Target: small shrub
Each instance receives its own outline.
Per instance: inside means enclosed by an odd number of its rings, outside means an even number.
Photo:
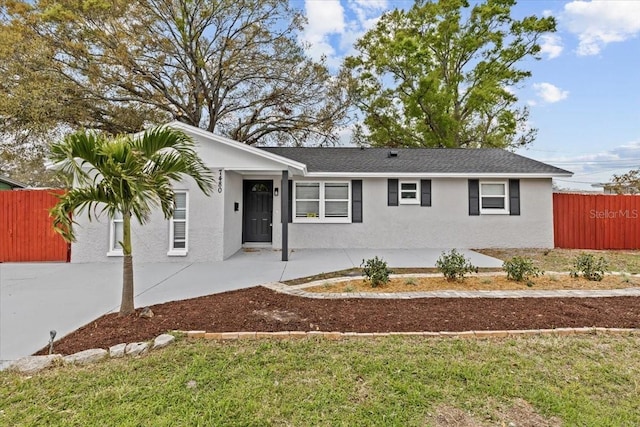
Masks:
[[[363,267],[363,272],[365,276],[365,282],[369,282],[374,288],[385,284],[389,282],[389,276],[392,272],[388,267],[385,261],[375,256],[374,258],[362,261],[361,267]]]
[[[602,257],[596,258],[593,254],[582,253],[576,257],[574,261],[574,267],[570,273],[573,278],[578,277],[581,275],[588,280],[593,281],[601,281],[608,267],[607,261]]]
[[[416,284],[415,279],[411,277],[405,279],[404,284],[407,285],[415,286]]]
[[[468,259],[454,249],[453,249],[448,253],[443,252],[435,265],[448,281],[463,280],[466,273],[478,272],[478,268],[472,265]]]
[[[544,274],[540,269],[533,265],[533,261],[529,258],[515,256],[503,263],[503,269],[507,274],[507,279],[519,282],[525,281],[530,282],[531,278],[539,277],[540,275]]]
[[[627,284],[631,283],[631,278],[629,274],[624,272],[621,275],[621,283],[625,283]]]
[[[485,278],[481,280],[481,284],[488,285],[493,283],[493,280],[490,278]]]
[[[344,292],[346,293],[350,293],[355,291],[355,289],[353,285],[348,285],[344,288]]]

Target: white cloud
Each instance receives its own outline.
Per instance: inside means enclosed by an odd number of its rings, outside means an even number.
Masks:
[[[563,50],[563,46],[560,37],[554,34],[546,34],[541,37],[541,53],[548,55],[548,59],[552,59],[557,57],[561,54]]]
[[[308,22],[299,40],[307,45],[307,52],[313,59],[318,60],[322,57],[326,57],[328,66],[333,69],[338,68],[344,56],[352,54],[355,41],[376,24],[382,13],[388,9],[389,5],[387,0],[305,0],[305,14]]]
[[[566,25],[569,31],[577,35],[579,40],[577,54],[583,56],[598,54],[607,44],[614,42],[621,42],[634,37],[640,33],[640,1],[634,0],[604,1],[583,1],[577,0],[566,4],[561,18]]]
[[[322,35],[330,33],[342,33],[345,27],[344,16],[344,9],[339,0],[305,0],[305,9],[308,21],[307,33],[314,35]]]
[[[383,10],[388,8],[388,0],[350,0],[350,2],[356,4],[360,7],[366,9]]]
[[[626,170],[637,169],[640,161],[640,141],[634,141],[615,147],[613,149],[595,153],[591,153],[569,157],[561,157],[548,160],[549,163],[557,165],[561,167],[573,170],[578,175],[587,175],[612,172],[614,170]]]
[[[544,82],[542,83],[535,83],[533,87],[539,97],[544,101],[548,103],[555,103],[565,99],[568,97],[569,93],[568,91],[563,90],[550,83]]]
[[[307,45],[307,52],[314,60],[318,60],[324,56],[327,59],[329,66],[337,66],[339,61],[336,57],[336,51],[329,41],[329,37],[334,34],[339,34],[343,33],[345,29],[344,10],[339,0],[305,0],[305,12],[308,22],[303,32],[300,37],[300,40]]]
[[[609,182],[613,174],[623,174],[633,169],[637,169],[640,164],[640,140],[614,147],[613,149],[595,153],[591,153],[567,157],[569,156],[539,159],[542,161],[570,171],[575,172],[573,178],[560,179],[558,184],[563,187],[592,191],[597,190],[593,188],[591,184],[605,182]]]

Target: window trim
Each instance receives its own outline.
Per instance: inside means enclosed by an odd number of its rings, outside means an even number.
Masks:
[[[510,201],[509,196],[509,180],[480,180],[478,188],[479,210],[481,215],[510,215],[509,205]],[[483,197],[503,197],[504,201],[504,208],[501,209],[497,208],[483,208]],[[504,196],[488,195],[483,195],[482,189],[485,184],[498,184],[503,186],[504,190]]]
[[[404,205],[421,205],[421,189],[419,180],[399,180],[398,185],[398,198],[399,204]],[[408,199],[403,199],[402,194],[403,194],[402,185],[405,184],[411,184],[415,185],[415,190],[404,190],[404,192],[415,192],[415,197]]]
[[[107,257],[120,257],[124,256],[123,248],[115,240],[115,235],[116,223],[120,223],[123,224],[123,220],[122,216],[120,212],[116,212],[115,216],[109,220],[109,238],[108,243],[109,245],[107,253]]]
[[[317,181],[293,181],[292,190],[292,219],[294,223],[352,223],[352,188],[351,181]],[[297,183],[314,184],[319,184],[319,213],[318,217],[297,217]],[[325,217],[326,203],[328,201],[341,201],[347,203],[347,217]],[[348,192],[347,199],[325,199],[325,184],[346,184]],[[317,200],[315,199],[301,199],[304,200]]]
[[[188,254],[189,240],[189,192],[186,190],[175,190],[174,194],[185,194],[185,219],[175,219],[173,215],[169,220],[169,249],[167,255],[170,256],[185,256]],[[185,248],[174,248],[175,241],[174,234],[174,224],[177,222],[185,222]]]

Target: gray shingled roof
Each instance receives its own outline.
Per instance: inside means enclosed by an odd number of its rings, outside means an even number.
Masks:
[[[266,151],[307,165],[307,172],[373,173],[429,173],[456,174],[460,173],[533,174],[565,175],[571,172],[522,156],[500,149],[409,149],[368,148],[362,149],[356,147],[340,148],[278,147],[260,147]],[[389,151],[397,151],[397,157],[389,157]]]

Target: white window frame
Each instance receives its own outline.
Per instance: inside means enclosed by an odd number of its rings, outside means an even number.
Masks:
[[[508,181],[479,181],[479,196],[480,214],[495,214],[502,215],[509,214],[509,188]],[[483,195],[482,191],[483,185],[487,184],[498,184],[504,186],[504,194],[502,197],[504,197],[504,208],[483,208],[483,204],[482,202],[484,197],[501,197],[496,195]]]
[[[414,205],[420,204],[420,182],[417,180],[405,180],[403,181],[399,181],[398,186],[398,198],[399,204]],[[402,190],[402,184],[410,184],[415,185],[415,198],[402,199],[403,192],[407,193],[409,192],[413,192],[413,190]]]
[[[117,212],[113,218],[110,218],[109,235],[109,246],[107,256],[111,256],[115,257],[120,256],[120,257],[124,256],[123,250],[121,245],[116,240],[116,223],[123,224],[123,220],[121,212]]]
[[[350,181],[293,181],[292,208],[293,223],[351,223],[352,219],[352,189]],[[319,213],[318,217],[297,217],[297,183],[314,184],[319,184]],[[347,185],[348,193],[347,199],[325,199],[325,184],[343,184]],[[326,203],[329,201],[341,201],[347,203],[347,217],[325,217]],[[311,199],[300,199],[303,200],[313,200]]]
[[[187,190],[176,190],[173,192],[177,195],[178,194],[185,194],[185,219],[176,219],[172,216],[169,220],[169,250],[167,254],[169,256],[185,256],[188,254],[189,240],[189,194]],[[185,248],[174,248],[175,240],[174,235],[175,225],[178,222],[185,222]]]

